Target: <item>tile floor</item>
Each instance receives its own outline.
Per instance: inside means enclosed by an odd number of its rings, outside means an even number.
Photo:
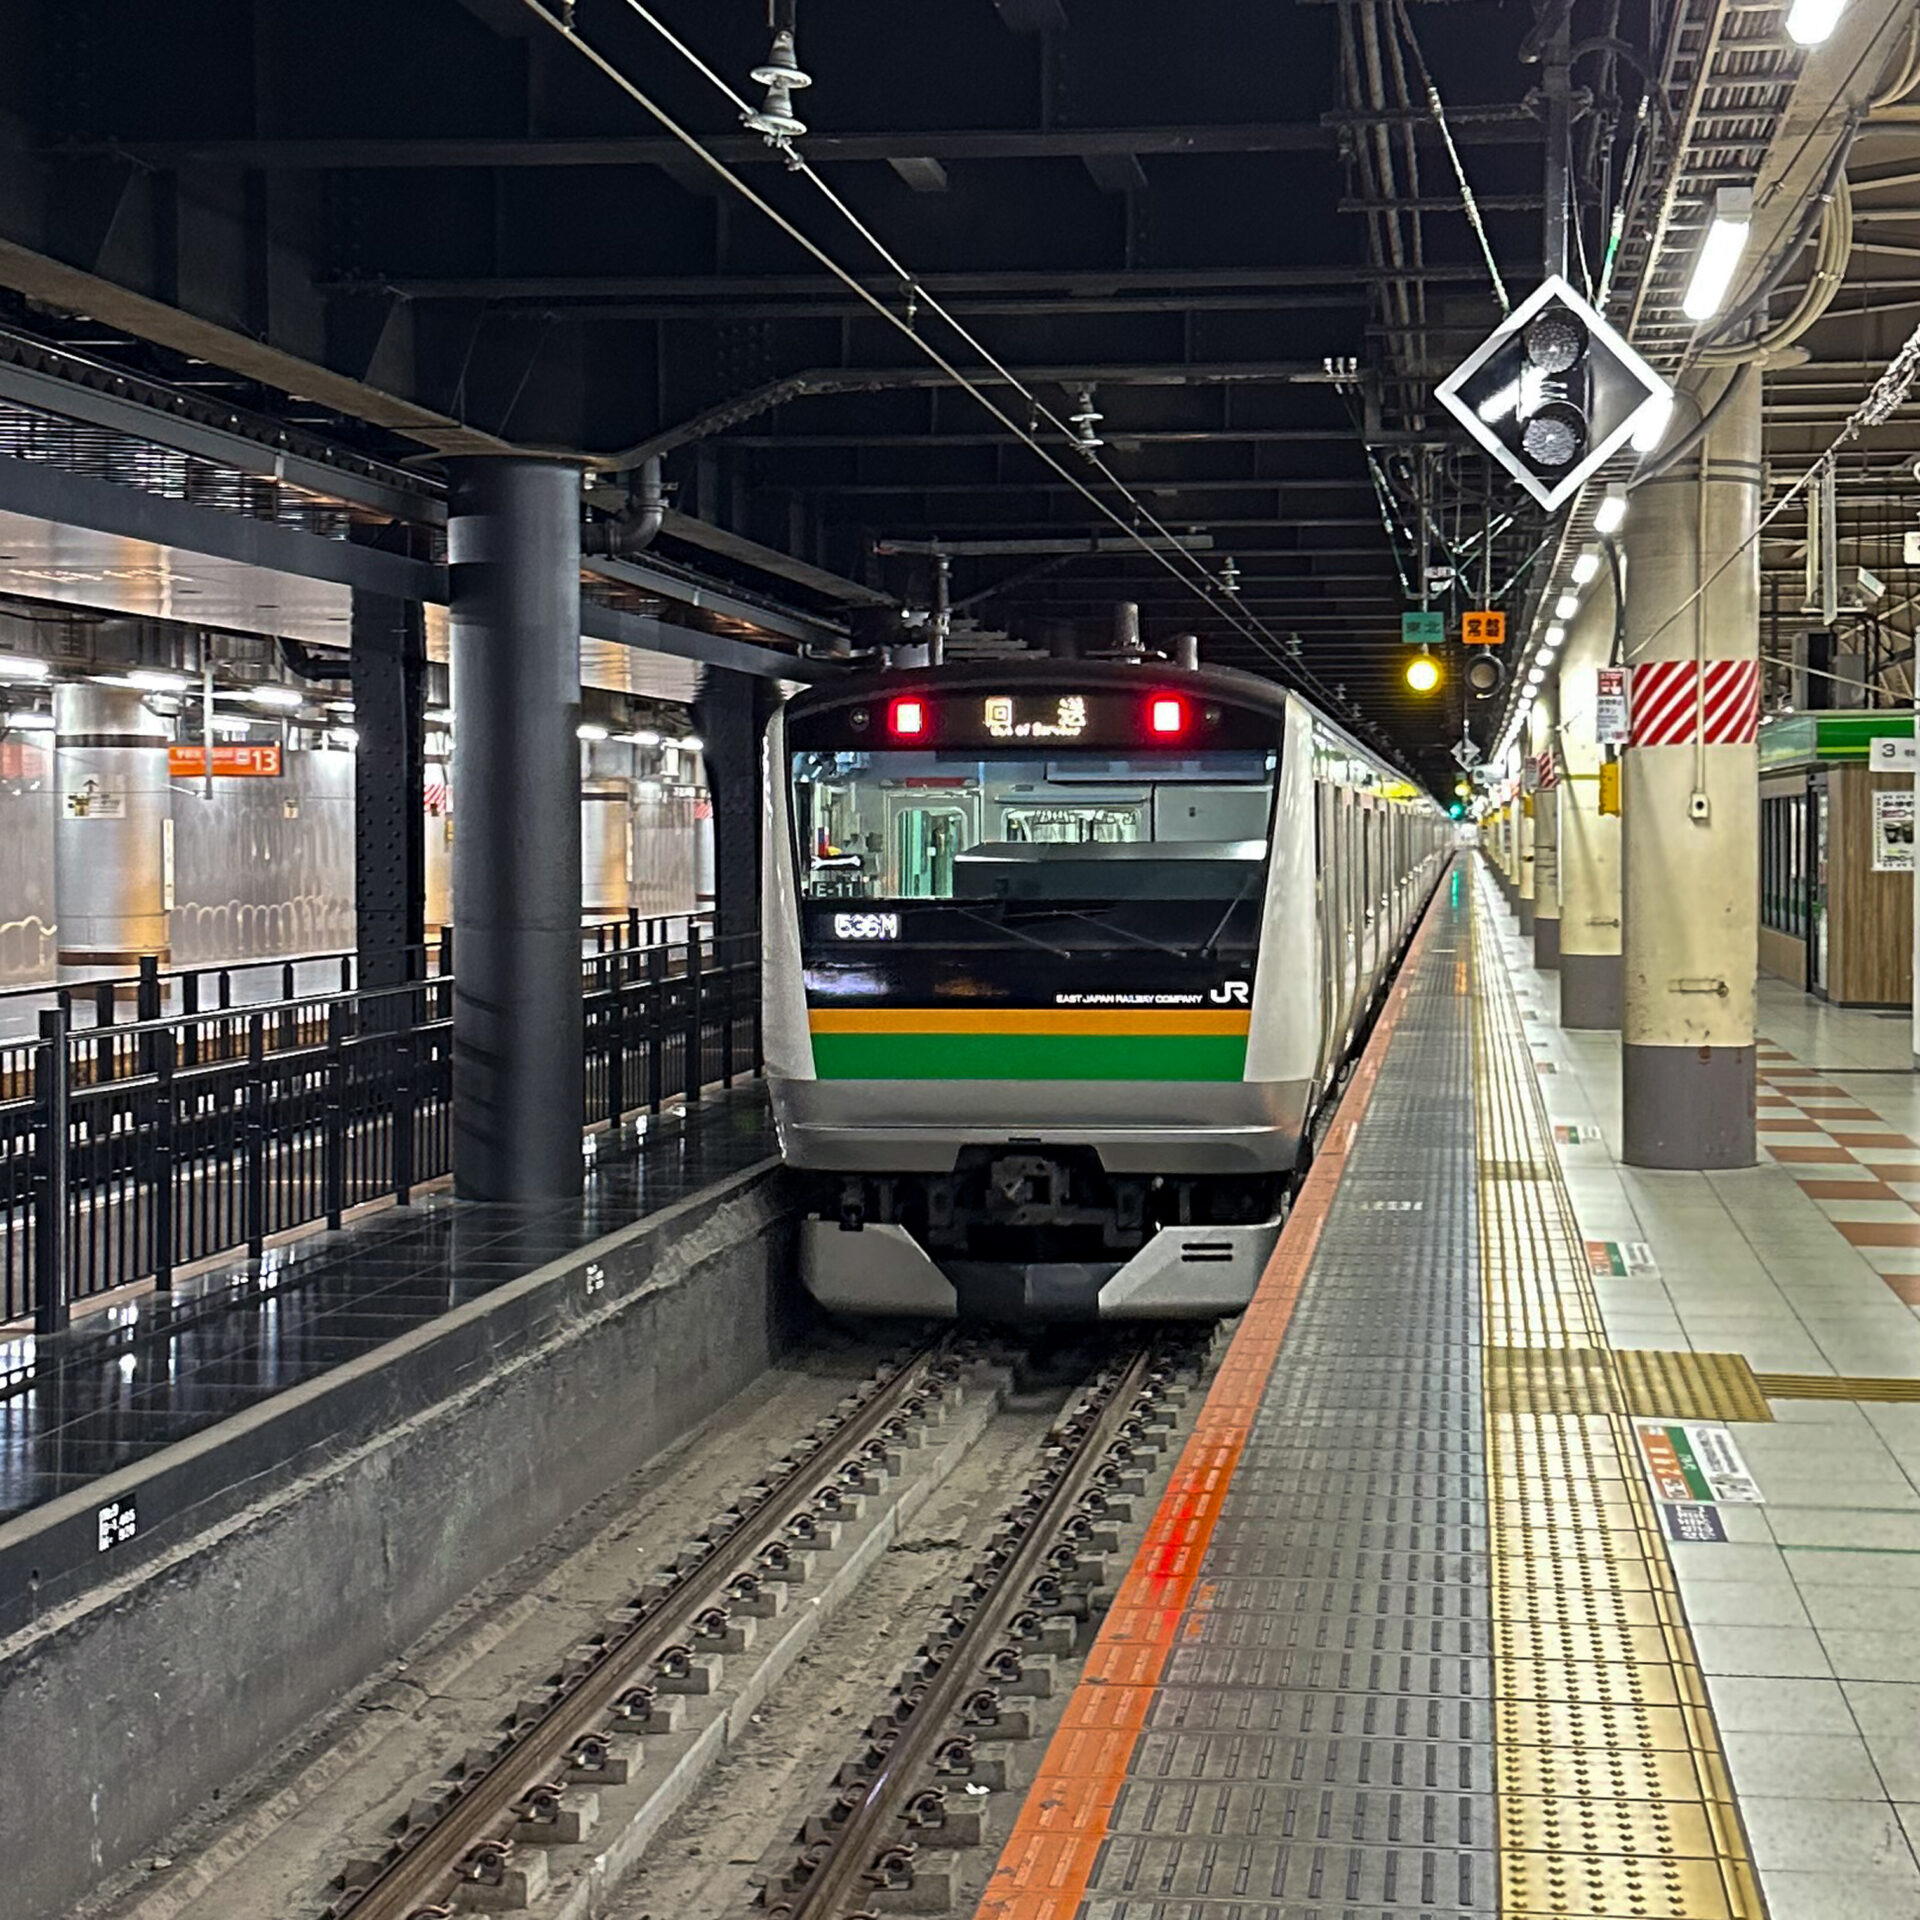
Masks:
[[[1512,965],[1552,1121],[1581,1127],[1581,1139],[1558,1148],[1584,1235],[1632,1250],[1597,1287],[1615,1346],[1739,1352],[1758,1371],[1920,1378],[1920,1088],[1914,1074],[1908,1016],[1833,1010],[1770,980],[1760,982],[1762,1164],[1713,1174],[1650,1172],[1620,1165],[1619,1035],[1562,1032],[1557,1025],[1557,976],[1535,970],[1512,916],[1498,903],[1486,920]],[[1920,1405],[1776,1400],[1774,1422],[1733,1428],[1767,1504],[1722,1510],[1731,1541],[1671,1547],[1772,1920],[1920,1920]]]

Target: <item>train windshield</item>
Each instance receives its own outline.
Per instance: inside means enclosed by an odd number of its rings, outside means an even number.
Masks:
[[[961,759],[945,753],[881,750],[796,752],[792,763],[795,842],[802,897],[809,902],[927,907],[888,937],[982,940],[981,927],[1000,929],[1005,941],[1069,945],[1241,943],[1256,935],[1273,803],[1275,755],[1242,751],[1160,755]]]

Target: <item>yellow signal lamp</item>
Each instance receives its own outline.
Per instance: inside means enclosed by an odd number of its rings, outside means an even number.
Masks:
[[[1431,693],[1439,686],[1442,676],[1439,664],[1423,646],[1421,651],[1410,658],[1404,672],[1405,682],[1411,690],[1422,695]]]

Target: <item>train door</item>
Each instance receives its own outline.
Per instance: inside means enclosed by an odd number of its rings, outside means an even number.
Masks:
[[[1324,1086],[1337,1056],[1344,1020],[1340,981],[1338,930],[1340,924],[1338,843],[1338,824],[1335,811],[1336,789],[1326,782],[1317,782],[1314,791],[1315,884],[1320,982],[1321,1029],[1319,1039],[1319,1080]]]
[[[891,895],[897,898],[948,898],[953,894],[953,865],[956,855],[978,840],[979,798],[974,793],[944,793],[937,795],[910,793],[888,795],[889,829],[887,854]]]

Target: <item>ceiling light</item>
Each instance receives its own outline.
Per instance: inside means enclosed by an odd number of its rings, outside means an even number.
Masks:
[[[150,692],[178,692],[186,690],[192,683],[186,675],[158,669],[138,668],[125,675],[129,685]]]
[[[333,700],[326,703],[326,710],[332,713],[342,715],[351,715],[354,711],[354,703],[350,700]]]
[[[1617,531],[1626,517],[1628,502],[1627,489],[1622,485],[1614,484],[1607,488],[1605,495],[1595,511],[1593,524],[1596,532],[1602,535],[1609,535]]]
[[[1554,606],[1554,620],[1564,623],[1571,621],[1578,611],[1579,599],[1577,593],[1567,592],[1560,595]]]
[[[18,732],[51,733],[55,730],[55,721],[50,713],[31,710],[8,711],[4,716],[6,730]]]
[[[1543,670],[1553,657],[1553,648],[1549,645],[1543,644],[1536,654],[1536,667]]]
[[[446,728],[452,724],[453,716],[451,709],[442,707],[428,708],[424,716],[427,724],[437,728]]]
[[[1583,586],[1589,583],[1599,571],[1600,561],[1598,554],[1591,551],[1581,553],[1574,563],[1571,576],[1575,586]]]
[[[1536,688],[1544,682],[1545,672],[1543,667],[1536,665],[1529,670],[1527,684],[1530,689]]]
[[[1563,625],[1556,623],[1548,627],[1544,636],[1546,645],[1550,648],[1557,648],[1563,644],[1566,638],[1566,629]]]
[[[1670,390],[1647,400],[1635,414],[1629,442],[1634,451],[1644,456],[1656,450],[1664,439],[1672,418],[1674,399]]]
[[[1683,302],[1684,314],[1699,323],[1721,311],[1748,240],[1751,221],[1752,193],[1749,187],[1722,187],[1716,190],[1713,217],[1697,254],[1694,271]]]
[[[46,679],[51,671],[50,663],[37,657],[13,653],[0,653],[0,682],[40,681]]]
[[[1824,42],[1831,34],[1845,6],[1845,0],[1795,0],[1786,15],[1785,28],[1790,39],[1800,46],[1815,46]]]
[[[582,741],[591,742],[606,741],[610,736],[610,729],[605,725],[595,722],[582,722],[576,728],[577,738]]]
[[[682,737],[675,743],[680,751],[690,753],[699,753],[704,751],[704,743],[701,736],[690,734]]]
[[[261,685],[246,690],[243,697],[251,704],[263,708],[284,711],[294,711],[304,704],[305,696],[299,690],[277,685]]]

